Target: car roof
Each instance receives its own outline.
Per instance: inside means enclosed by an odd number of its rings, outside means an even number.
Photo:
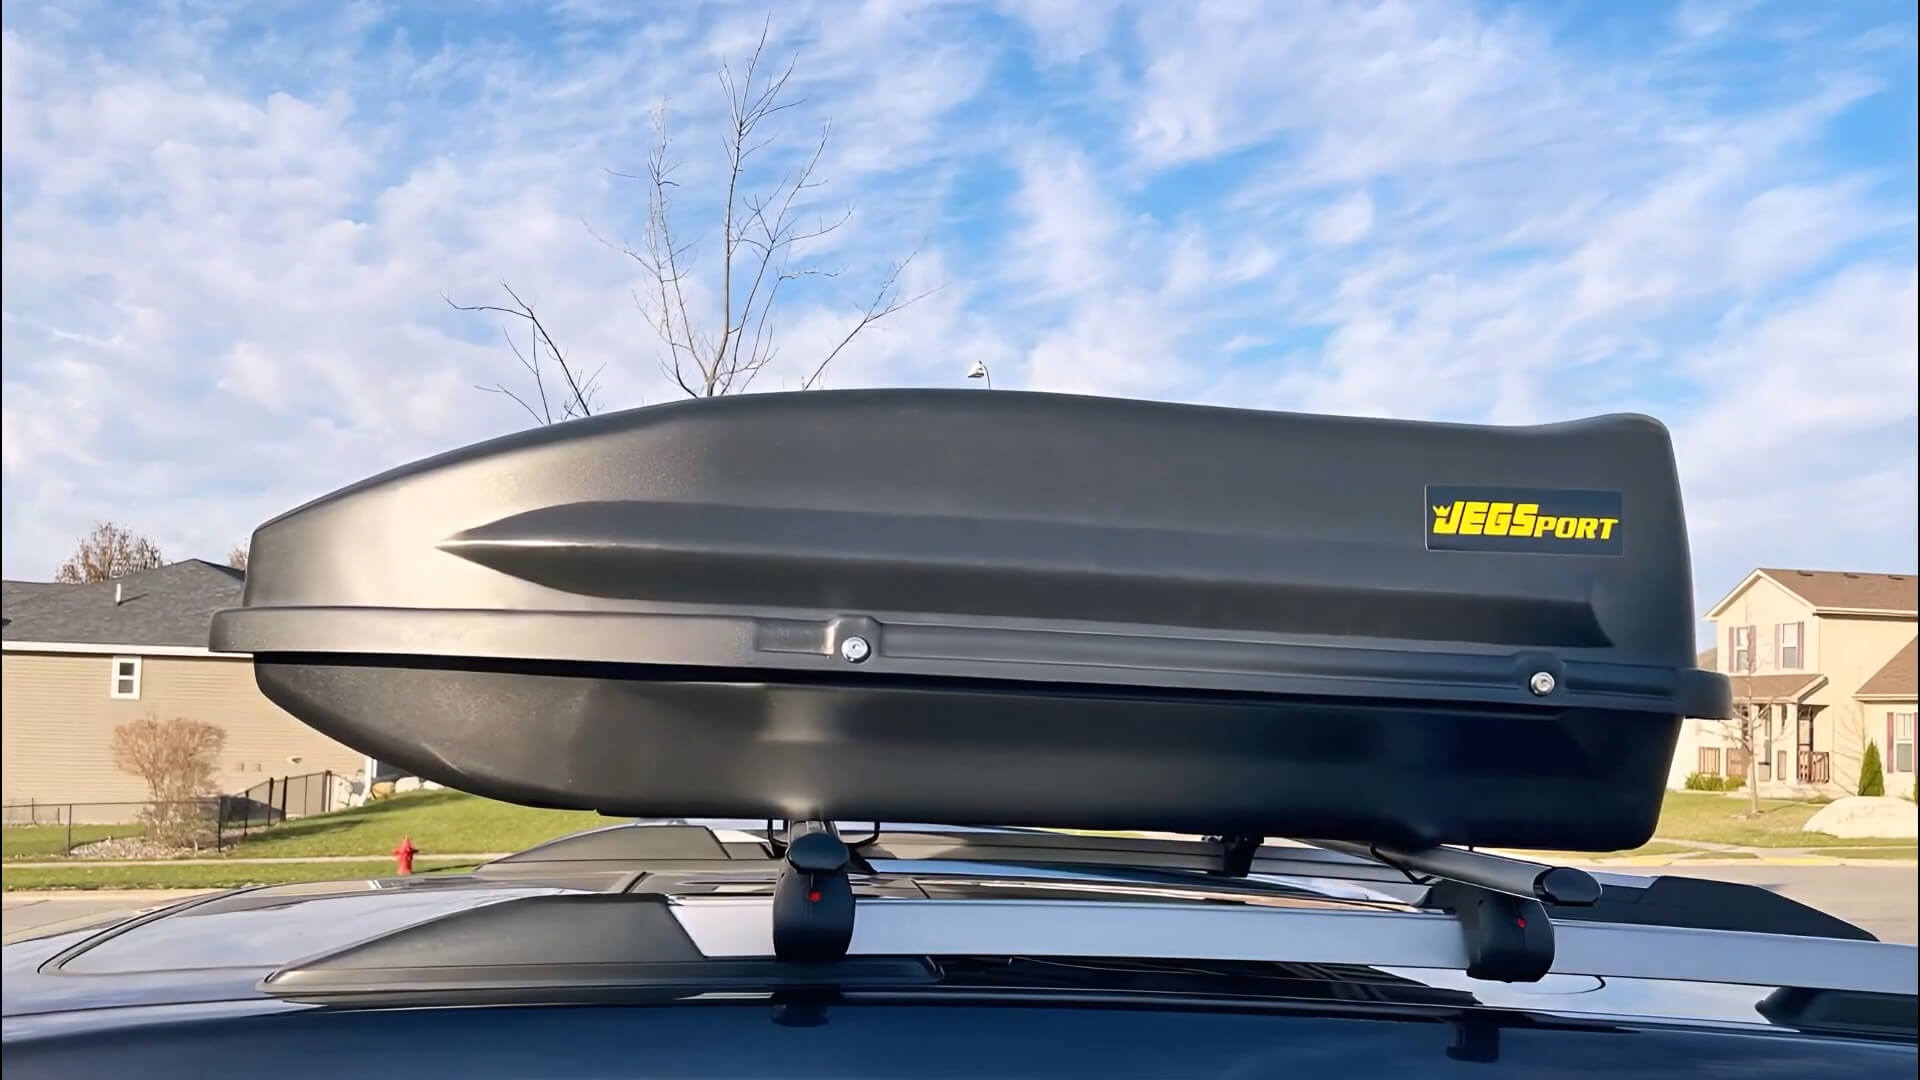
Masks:
[[[1077,838],[1014,830],[940,830],[894,834],[858,878],[864,933],[848,961],[913,953],[1001,955],[1059,952],[1097,961],[1104,957],[1189,957],[1279,965],[1294,979],[1416,1002],[1574,1015],[1626,1016],[1754,1029],[1776,1028],[1762,1004],[1784,986],[1802,986],[1778,972],[1841,972],[1855,990],[1875,971],[1912,983],[1913,948],[1851,940],[1592,922],[1561,927],[1563,964],[1537,983],[1515,985],[1468,978],[1459,968],[1460,935],[1449,918],[1421,909],[1422,888],[1373,865],[1312,850],[1262,854],[1258,871],[1243,881],[1148,867],[1050,861],[1105,846],[1177,858],[1192,842]],[[76,930],[7,945],[3,1011],[10,1021],[116,1006],[174,1006],[223,1001],[274,1009],[301,1001],[288,984],[365,994],[367,970],[392,971],[395,956],[451,955],[470,972],[494,964],[608,955],[643,946],[608,944],[653,919],[705,958],[769,956],[767,921],[777,869],[760,838],[744,830],[687,825],[622,825],[577,834],[465,873],[267,886],[192,898],[111,927]],[[1751,967],[1703,958],[1728,949],[1753,954]],[[1641,891],[1654,880],[1608,875],[1614,888]],[[1043,856],[1022,863],[1021,846],[1037,845]]]

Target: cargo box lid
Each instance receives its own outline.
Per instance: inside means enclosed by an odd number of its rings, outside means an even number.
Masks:
[[[1725,716],[1727,680],[1694,668],[1691,565],[1670,440],[1655,420],[1625,415],[1528,428],[1412,423],[1017,392],[882,390],[756,395],[667,404],[536,429],[395,469],[271,520],[254,534],[243,606],[215,617],[213,648],[255,654],[262,689],[305,721],[437,780],[527,802],[646,813],[733,815],[774,810],[960,822],[1044,812],[1023,824],[1284,824],[1256,792],[1330,756],[1394,773],[1425,754],[1433,772],[1506,776],[1543,802],[1557,784],[1614,777],[1617,800],[1656,804],[1680,716]],[[1167,734],[1149,729],[1204,714],[1219,720],[1180,779],[1129,811],[1120,793],[994,791],[963,801],[927,788],[931,771],[1073,761],[1110,781],[1149,769]],[[1512,801],[1474,827],[1443,812],[1409,830],[1437,840],[1526,832],[1527,805]],[[1407,819],[1397,807],[1329,819],[1347,833]],[[1195,788],[1225,781],[1235,739],[1242,753],[1228,800],[1187,800]],[[850,761],[889,778],[842,776]],[[685,787],[658,774],[677,761]]]

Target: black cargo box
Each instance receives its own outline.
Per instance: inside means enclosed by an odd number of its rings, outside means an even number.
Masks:
[[[648,816],[758,816],[1131,829],[1590,850],[1629,848],[1652,834],[1681,718],[1727,715],[1726,679],[1696,669],[1688,546],[1670,441],[1657,421],[1625,415],[1527,429],[1380,421],[1012,392],[888,390],[772,394],[667,404],[533,430],[407,466],[344,489],[265,524],[253,535],[244,606],[215,617],[211,647],[253,655],[262,691],[300,719],[349,746],[460,789],[526,804]]]

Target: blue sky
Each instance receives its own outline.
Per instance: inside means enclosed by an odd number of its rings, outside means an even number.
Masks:
[[[1653,413],[1675,431],[1703,600],[1719,595],[1755,564],[1911,571],[1916,529],[1915,21],[1911,3],[1190,3],[797,1],[778,6],[771,51],[796,56],[799,94],[763,164],[782,169],[833,121],[813,213],[855,210],[848,226],[804,254],[840,274],[783,297],[781,359],[758,386],[793,387],[892,261],[914,251],[907,286],[939,290],[858,340],[832,367],[830,385],[961,385],[972,362],[989,364],[996,385],[1367,415],[1529,424],[1623,409]],[[111,518],[153,535],[169,555],[217,558],[268,516],[373,471],[524,425],[517,405],[473,387],[516,378],[499,319],[450,311],[441,298],[492,303],[503,278],[534,301],[564,348],[603,371],[603,401],[623,407],[670,399],[657,340],[635,307],[636,268],[594,238],[638,239],[645,192],[611,174],[643,166],[654,106],[666,102],[688,231],[710,236],[721,102],[715,66],[748,51],[768,11],[764,3],[394,3],[213,5],[180,0],[161,5],[7,3],[4,32],[4,574],[43,579],[94,519]],[[695,306],[716,304],[709,256],[690,281]]]

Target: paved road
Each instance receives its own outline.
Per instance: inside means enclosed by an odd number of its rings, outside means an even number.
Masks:
[[[1920,945],[1920,876],[1912,865],[1884,867],[1754,866],[1673,867],[1637,872],[1678,874],[1759,885],[1863,927],[1884,941]]]
[[[93,918],[128,913],[178,900],[194,894],[190,891],[167,890],[148,892],[80,892],[54,898],[43,898],[47,894],[38,894],[25,899],[9,894],[0,903],[0,936],[10,940],[17,933],[71,922],[82,923]]]
[[[1920,944],[1920,877],[1911,866],[1878,867],[1782,866],[1718,866],[1685,868],[1686,875],[1758,884],[1864,927],[1885,941]],[[4,935],[8,937],[28,929],[111,912],[134,910],[184,896],[178,892],[86,894],[48,899],[22,899],[11,897],[4,900]],[[1636,871],[1644,873],[1681,873],[1678,867]]]

